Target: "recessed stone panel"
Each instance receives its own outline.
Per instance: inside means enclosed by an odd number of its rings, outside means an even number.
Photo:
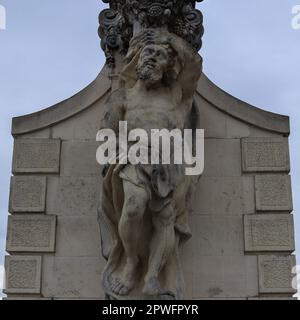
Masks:
[[[286,211],[291,212],[293,209],[292,201],[291,180],[290,176],[286,175],[275,174],[273,175],[261,175],[255,177],[256,203],[256,211]]]
[[[273,293],[271,294],[288,293],[292,294],[296,292],[292,287],[293,274],[292,270],[295,265],[295,256],[277,256],[273,255],[271,256],[265,255],[267,256],[259,256],[258,260],[259,280],[259,290],[261,294],[266,294]]]
[[[11,213],[18,212],[31,212],[29,213],[38,212],[45,212],[46,187],[46,177],[30,176],[16,176],[11,178],[11,184],[10,199],[9,210]]]
[[[59,173],[60,161],[60,149],[61,141],[58,139],[16,139],[14,145],[13,168],[13,174],[22,173]]]
[[[290,170],[289,153],[288,140],[285,138],[246,138],[242,140],[242,163],[244,172],[289,172]]]
[[[259,215],[247,215],[244,217],[245,247],[245,252],[259,252],[286,251],[291,252],[295,250],[294,237],[294,231],[293,216],[289,214],[261,214]]]
[[[39,256],[6,256],[5,263],[6,285],[6,289],[3,291],[8,294],[39,294],[41,290],[41,272],[42,258]]]
[[[56,220],[56,216],[44,215],[29,215],[18,215],[10,216],[8,220],[7,247],[7,252],[55,252],[55,240]]]

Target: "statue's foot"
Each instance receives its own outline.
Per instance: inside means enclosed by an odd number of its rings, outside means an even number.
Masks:
[[[165,295],[169,294],[168,291],[164,290],[161,286],[159,281],[157,277],[153,277],[148,280],[145,280],[145,284],[143,290],[143,294],[151,296],[156,296]]]
[[[111,276],[109,280],[109,282],[110,288],[113,293],[117,295],[124,295],[122,296],[128,295],[128,294],[133,288],[135,284],[136,280],[136,271],[137,263],[139,262],[127,262],[127,263],[124,268],[123,273],[121,277],[117,277]]]
[[[110,288],[113,293],[117,295],[127,295],[132,288],[133,286],[128,283],[126,283],[123,279],[116,277],[118,278],[111,277],[109,280]]]

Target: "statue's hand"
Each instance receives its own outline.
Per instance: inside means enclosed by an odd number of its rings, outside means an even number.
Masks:
[[[141,48],[145,46],[146,45],[155,43],[155,41],[158,35],[157,36],[157,31],[154,29],[148,29],[143,31],[138,34],[131,40],[130,45],[132,47],[139,47]]]
[[[130,43],[130,48],[128,53],[127,58],[132,58],[139,51],[147,45],[156,44],[169,45],[172,41],[172,37],[175,36],[170,33],[166,31],[152,29],[148,29],[141,32],[133,38],[132,39]]]

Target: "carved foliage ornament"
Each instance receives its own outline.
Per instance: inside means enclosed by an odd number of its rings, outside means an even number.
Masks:
[[[195,8],[196,2],[202,2],[202,0],[195,1],[191,0],[102,0],[106,3],[109,3],[110,8],[102,11],[99,16],[99,22],[100,26],[98,32],[101,39],[101,46],[106,55],[108,64],[114,66],[114,53],[118,52],[122,55],[126,55],[129,45],[130,39],[138,32],[144,29],[151,28],[162,28],[183,38],[196,50],[200,50],[202,43],[202,37],[204,32],[203,23],[203,16],[201,12]]]

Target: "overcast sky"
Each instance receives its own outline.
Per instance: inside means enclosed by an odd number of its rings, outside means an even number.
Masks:
[[[100,48],[97,33],[99,11],[104,8],[101,0],[0,0],[0,4],[6,8],[7,21],[6,30],[0,30],[0,208],[0,278],[3,268],[7,213],[9,184],[13,141],[10,135],[11,117],[31,113],[52,105],[74,94],[90,83],[97,75],[105,61]],[[291,116],[291,146],[292,172],[297,243],[300,249],[300,165],[300,89],[300,31],[292,28],[292,7],[300,3],[300,0],[205,0],[201,6],[205,19],[205,33],[202,52],[204,60],[204,70],[208,77],[224,90],[241,99],[266,110]]]

